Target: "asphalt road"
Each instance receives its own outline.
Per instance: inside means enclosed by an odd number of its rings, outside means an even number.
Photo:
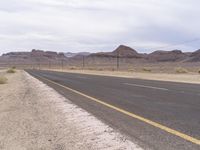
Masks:
[[[143,80],[127,78],[113,77],[92,75],[57,72],[49,71],[25,70],[30,74],[39,79],[53,88],[76,104],[89,112],[106,123],[127,136],[134,142],[135,142],[145,149],[172,150],[170,149],[191,150],[199,150],[200,148],[199,142],[200,138],[200,85],[192,84],[169,82],[159,81]],[[146,119],[144,121],[121,112],[117,110],[92,100],[91,97],[121,110]],[[162,129],[163,126],[172,129],[172,133]],[[160,125],[155,125],[155,126],[148,122],[149,120]],[[176,132],[177,132],[183,135],[177,136]],[[79,92],[83,95],[73,91],[74,90]],[[193,138],[197,143],[192,142]],[[184,137],[189,136],[189,140]],[[62,86],[68,87],[66,89]]]

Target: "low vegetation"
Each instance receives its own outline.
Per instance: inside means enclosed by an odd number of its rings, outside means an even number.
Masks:
[[[101,68],[98,68],[98,71],[103,71],[105,69]],[[113,70],[112,69],[112,71],[113,71]]]
[[[188,70],[184,68],[180,67],[179,67],[175,69],[176,73],[188,73]]]
[[[115,68],[111,68],[111,71],[115,71]]]
[[[77,70],[77,67],[73,66],[68,69],[72,70]]]
[[[150,72],[153,71],[149,68],[143,68],[142,71],[146,72]]]
[[[89,70],[95,70],[95,68],[89,67],[86,68]]]
[[[200,74],[200,70],[198,70],[199,75]]]
[[[15,73],[17,71],[13,68],[11,68],[7,70],[7,73]]]
[[[135,69],[128,69],[129,72],[135,72]]]
[[[5,77],[4,76],[0,76],[0,84],[6,84],[8,79]]]

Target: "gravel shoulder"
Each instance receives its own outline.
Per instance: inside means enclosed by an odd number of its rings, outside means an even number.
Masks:
[[[79,149],[84,150],[96,150],[100,149],[119,150],[123,150],[127,149],[134,150],[140,150],[141,148],[116,131],[109,127],[87,112],[73,104],[55,91],[38,80],[29,75],[23,71],[17,71],[17,73],[6,75],[8,79],[8,83],[0,86],[0,149],[4,150],[68,150],[75,150]],[[0,74],[5,74],[1,72]]]
[[[97,75],[104,76],[112,76],[117,77],[132,78],[141,79],[150,80],[167,81],[176,82],[187,83],[200,84],[200,74],[189,73],[181,74],[176,74],[158,73],[136,72],[114,71],[105,71],[87,70],[68,70],[50,69],[46,69],[44,70],[60,71],[72,73],[85,74]]]

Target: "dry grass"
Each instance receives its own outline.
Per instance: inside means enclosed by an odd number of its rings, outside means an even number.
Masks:
[[[13,68],[11,68],[7,70],[7,73],[15,73],[17,71]]]
[[[150,72],[153,71],[149,68],[142,68],[142,71],[146,72]]]
[[[184,68],[180,67],[179,67],[175,69],[176,73],[188,73],[188,70]]]
[[[135,69],[128,69],[129,72],[135,72]]]
[[[77,70],[77,67],[73,66],[68,69],[72,70]]]
[[[0,84],[6,84],[8,79],[5,77],[4,76],[0,76]]]

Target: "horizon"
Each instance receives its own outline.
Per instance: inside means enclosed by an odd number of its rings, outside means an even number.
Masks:
[[[148,54],[152,53],[156,51],[168,51],[179,50],[183,52],[184,53],[194,52],[200,50],[200,49],[198,49],[191,51],[186,51],[179,49],[165,50],[159,49],[144,53],[139,51],[140,50],[138,50],[126,45],[119,45],[119,46],[112,50],[108,51],[98,51],[94,52],[84,51],[73,52],[69,51],[61,52],[63,51],[49,50],[35,49],[20,51],[21,50],[15,51],[9,51],[5,53],[1,53],[3,54],[0,53],[0,57],[1,56],[4,54],[10,53],[13,52],[32,52],[32,50],[40,50],[45,52],[49,52],[64,53],[91,53],[89,54],[96,53],[104,52],[102,53],[107,52],[112,52],[118,48],[120,46],[126,46],[131,48],[141,54]]]
[[[178,49],[184,52],[190,52],[198,50],[200,47],[200,28],[199,30],[200,21],[198,20],[200,12],[198,5],[200,2],[193,0],[176,0],[178,1],[169,0],[165,2],[157,0],[151,0],[147,2],[144,0],[127,0],[123,1],[117,0],[104,0],[100,1],[94,0],[42,0],[19,0],[0,1],[0,43],[0,56],[4,53],[19,51],[31,51],[33,48],[48,51],[67,52],[71,52],[75,53],[80,52],[89,52],[93,53],[98,52],[106,52],[113,51],[120,44],[126,45],[136,50],[140,53],[150,53],[156,50],[171,50]]]

